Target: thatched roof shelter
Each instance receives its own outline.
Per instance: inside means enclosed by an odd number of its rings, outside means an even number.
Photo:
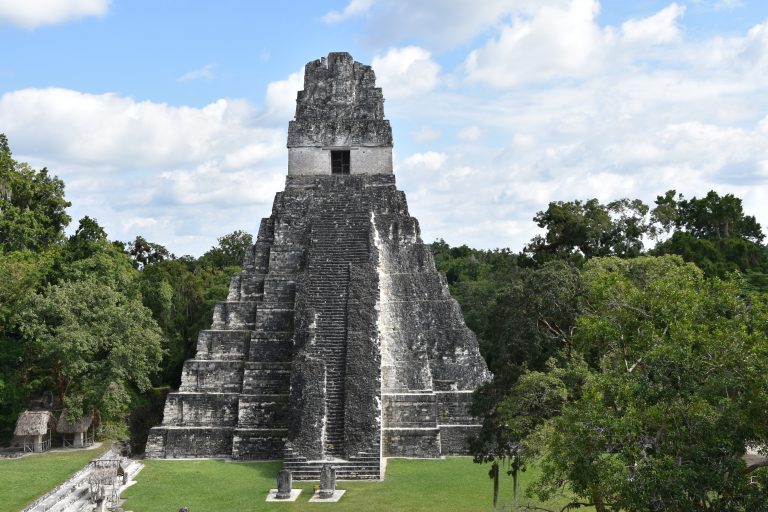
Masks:
[[[90,414],[84,416],[73,422],[68,419],[67,410],[64,410],[59,417],[56,427],[56,432],[64,434],[72,434],[84,432],[87,432],[91,425],[94,416]]]
[[[53,414],[49,411],[24,411],[19,416],[14,433],[15,436],[39,436],[47,434],[53,422]]]

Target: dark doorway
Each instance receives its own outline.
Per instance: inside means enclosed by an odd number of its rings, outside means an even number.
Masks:
[[[350,150],[333,150],[331,153],[331,168],[332,174],[350,174]]]

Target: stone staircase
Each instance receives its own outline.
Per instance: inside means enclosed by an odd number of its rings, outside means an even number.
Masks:
[[[378,480],[382,478],[381,469],[381,460],[379,454],[361,452],[354,456],[350,456],[347,460],[330,458],[323,460],[311,461],[303,457],[295,455],[291,449],[285,449],[283,468],[291,471],[294,480],[318,480],[323,466],[329,464],[336,470],[336,478],[342,480]]]
[[[361,210],[359,205],[349,199],[348,195],[341,186],[341,191],[329,192],[318,203],[311,224],[308,270],[308,304],[315,312],[317,317],[315,353],[326,363],[326,399],[325,452],[328,456],[344,458],[344,395],[347,338],[347,305],[350,264],[359,265],[369,261],[370,257],[369,236],[370,219],[366,210]]]

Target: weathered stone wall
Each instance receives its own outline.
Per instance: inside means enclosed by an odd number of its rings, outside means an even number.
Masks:
[[[331,175],[330,149],[350,149],[350,164],[351,174],[392,174],[392,136],[390,124],[384,117],[382,90],[375,86],[375,75],[371,67],[354,61],[349,53],[331,53],[328,57],[308,63],[305,69],[305,79],[304,90],[298,92],[295,119],[289,122],[288,139],[289,156],[288,175]]]
[[[325,361],[304,353],[298,353],[293,361],[290,395],[291,414],[288,421],[289,445],[292,450],[311,460],[319,460],[325,456],[325,435],[327,419],[326,389],[327,385],[327,373]]]
[[[318,147],[297,147],[288,149],[289,175],[331,175],[330,149]],[[392,151],[391,147],[371,147],[359,146],[350,148],[350,174],[389,174],[393,173]]]
[[[383,456],[388,457],[435,458],[441,457],[440,438],[440,429],[436,428],[431,429],[417,428],[387,428],[382,431]]]
[[[379,293],[375,270],[372,263],[364,267],[352,266],[351,271],[348,300],[347,329],[347,350],[345,384],[344,419],[344,452],[348,457],[360,453],[380,453],[381,399],[380,356],[377,335],[377,313],[375,309]]]

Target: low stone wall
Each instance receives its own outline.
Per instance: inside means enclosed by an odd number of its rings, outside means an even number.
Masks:
[[[428,429],[390,428],[383,428],[382,433],[383,455],[387,457],[437,458],[441,456],[440,447],[440,430],[437,428]]]
[[[440,425],[441,455],[465,455],[469,454],[469,447],[468,442],[471,437],[478,434],[481,427],[480,425]]]

